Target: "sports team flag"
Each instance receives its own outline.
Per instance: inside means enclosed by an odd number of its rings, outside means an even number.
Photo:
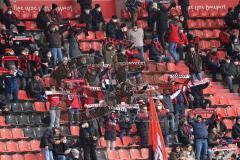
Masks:
[[[153,153],[154,157],[154,160],[167,160],[167,154],[166,150],[162,133],[159,122],[158,117],[155,106],[154,102],[152,97],[150,97],[149,105],[150,109],[149,120],[150,120],[149,127],[149,144],[152,148]]]

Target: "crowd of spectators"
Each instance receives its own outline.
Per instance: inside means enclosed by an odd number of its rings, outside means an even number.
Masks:
[[[240,48],[238,26],[239,22],[240,2],[234,9],[230,8],[225,18],[228,28],[220,33],[219,37],[222,45],[227,50],[227,56],[220,60],[217,55],[218,49],[214,46],[207,53],[200,49],[197,36],[189,34],[187,25],[189,0],[181,0],[177,3],[182,7],[182,15],[176,16],[169,15],[169,11],[177,5],[174,1],[169,4],[160,3],[151,1],[144,4],[149,13],[148,23],[152,36],[150,45],[145,43],[146,33],[137,23],[137,10],[144,5],[140,0],[127,0],[125,5],[131,16],[131,22],[122,22],[114,14],[109,22],[105,21],[100,5],[96,4],[92,9],[92,0],[79,0],[81,11],[79,21],[84,27],[71,26],[61,15],[56,4],[52,4],[50,12],[47,6],[43,6],[37,16],[36,23],[41,32],[36,36],[25,30],[20,21],[13,11],[10,4],[7,0],[3,2],[9,7],[5,13],[0,9],[1,24],[0,25],[2,42],[0,49],[6,56],[18,57],[17,60],[5,61],[4,66],[9,72],[1,78],[1,82],[4,86],[4,103],[18,102],[18,95],[19,89],[26,90],[29,97],[42,102],[49,102],[50,112],[49,127],[44,133],[41,139],[41,148],[47,160],[76,160],[83,156],[84,160],[97,160],[96,150],[99,137],[103,136],[106,141],[107,151],[114,150],[117,136],[117,124],[120,130],[119,136],[123,144],[124,136],[130,136],[132,126],[136,124],[137,134],[140,138],[140,148],[148,148],[148,129],[149,121],[148,98],[142,94],[151,89],[155,90],[154,99],[165,144],[168,147],[174,146],[170,155],[170,160],[206,160],[210,158],[215,158],[212,148],[221,145],[230,144],[235,140],[240,138],[240,119],[236,120],[232,130],[232,138],[227,135],[227,130],[220,116],[213,113],[212,117],[206,120],[200,115],[194,117],[190,112],[186,115],[185,109],[206,108],[211,107],[211,101],[205,98],[202,90],[210,85],[210,80],[203,80],[202,70],[208,68],[212,74],[213,81],[219,81],[217,74],[221,74],[223,82],[231,92],[235,91],[233,86],[234,82],[240,86]],[[147,50],[149,60],[158,63],[172,63],[179,64],[179,60],[183,60],[189,69],[190,80],[188,84],[182,84],[176,83],[170,79],[168,83],[172,85],[175,89],[164,89],[163,93],[158,92],[156,87],[150,85],[142,80],[142,71],[145,64]],[[88,31],[104,31],[108,39],[102,42],[102,50],[99,51],[92,49],[86,54],[80,49],[77,37],[83,33],[88,37]],[[74,124],[80,126],[80,137],[69,140],[60,129],[60,119],[62,102],[68,106],[68,120],[70,125]],[[92,98],[96,105],[112,107],[105,116],[101,116],[90,120],[82,120],[81,116],[89,118],[88,102]],[[89,97],[88,92],[73,83],[67,84],[66,80],[72,81],[80,78],[84,79],[88,87],[99,87],[106,99],[104,99]],[[45,88],[42,78],[50,75],[55,84]],[[35,41],[13,41],[13,37],[22,36],[35,38]],[[46,91],[57,92],[62,94],[46,94]],[[126,108],[126,104],[130,106],[136,104],[137,108]],[[62,35],[67,32],[66,40]],[[135,94],[141,95],[135,99]],[[104,128],[103,133],[100,126]],[[232,155],[232,159],[237,156]]]

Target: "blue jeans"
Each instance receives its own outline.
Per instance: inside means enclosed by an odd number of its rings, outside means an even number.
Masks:
[[[227,85],[229,90],[232,91],[233,89],[233,78],[229,77],[231,76],[226,76],[225,78],[225,82]]]
[[[191,73],[191,80],[194,81],[197,79],[200,81],[201,79],[202,81],[202,73],[201,72],[199,73]]]
[[[42,148],[41,151],[44,156],[45,154],[45,160],[54,160],[52,151],[47,149]]]
[[[55,66],[62,61],[63,57],[61,48],[52,48],[51,51],[53,56],[54,62],[54,64]]]
[[[130,128],[120,128],[120,138],[123,143],[124,132],[126,132],[126,136],[129,136],[130,134]]]
[[[68,116],[70,124],[72,122],[79,122],[79,110],[76,108],[70,108],[72,109],[68,109]],[[76,117],[74,120],[74,115],[76,115]]]
[[[195,142],[195,148],[196,160],[207,160],[208,150],[208,144],[207,139],[196,139]]]
[[[179,54],[177,52],[177,43],[174,43],[170,42],[169,45],[169,49],[170,53],[173,58],[176,64],[177,62],[178,64],[179,58]]]
[[[141,57],[141,59],[139,60],[144,61],[144,50],[143,46],[138,46],[140,47],[136,47],[140,53],[141,55],[140,59]]]
[[[66,160],[66,157],[63,155],[57,155],[56,158],[57,156],[57,160]]]
[[[59,127],[60,127],[60,122],[61,108],[59,107],[51,107],[50,110],[50,128]]]
[[[184,47],[185,46],[182,45],[178,46],[178,52],[181,60],[185,59],[184,58],[184,54],[183,51]]]

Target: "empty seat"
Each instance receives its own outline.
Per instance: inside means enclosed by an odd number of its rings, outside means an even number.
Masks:
[[[43,154],[41,153],[39,153],[35,155],[36,160],[45,160],[45,158]]]
[[[227,114],[225,108],[216,108],[216,114],[221,116],[222,117],[227,117]]]
[[[9,155],[1,155],[0,158],[2,160],[12,160],[12,157]]]
[[[99,160],[107,160],[106,156],[103,150],[98,150],[97,149],[96,154]]]
[[[120,160],[119,154],[118,154],[116,150],[111,150],[107,151],[107,156],[109,160]]]
[[[36,155],[28,153],[23,155],[24,156],[24,160],[34,160],[35,156]]]
[[[101,31],[97,31],[95,32],[96,36],[96,39],[99,40],[104,40],[106,36],[105,37],[105,32]]]
[[[196,20],[196,24],[195,28],[203,28],[207,25],[206,24],[205,20],[199,19]]]
[[[98,142],[100,142],[100,146],[101,148],[105,148],[106,146],[106,142],[104,138],[105,137],[100,137],[100,141]]]
[[[231,107],[227,107],[226,109],[226,113],[228,117],[236,117],[237,115],[235,108]]]
[[[20,103],[12,103],[10,105],[11,107],[11,111],[14,112],[22,112],[23,111],[22,106],[22,104]]]
[[[18,95],[18,99],[21,100],[29,100],[29,99],[25,90],[19,90]]]
[[[213,32],[213,36],[212,34],[213,38],[218,38],[219,37],[219,33],[222,32],[218,29],[214,29]]]
[[[226,56],[226,55],[225,51],[218,51],[217,53],[217,57],[221,60],[223,60]]]
[[[17,121],[15,116],[11,115],[7,115],[6,118],[6,123],[9,124],[13,125],[17,125]]]
[[[79,126],[70,126],[70,131],[72,136],[79,136],[79,135],[80,131],[79,133],[80,129]]]
[[[5,153],[6,151],[6,147],[4,142],[0,142],[0,153]]]
[[[121,12],[121,18],[124,19],[129,19],[130,17],[130,15],[128,11],[124,9],[122,9]]]
[[[209,41],[206,41],[204,40],[200,42],[200,47],[203,49],[209,49],[210,48],[210,44]]]
[[[31,13],[27,11],[21,11],[20,13],[20,17],[19,18],[23,20],[24,19],[31,19]]]
[[[212,38],[213,33],[212,32],[211,30],[203,30],[204,39],[205,38]]]
[[[17,119],[18,125],[29,125],[30,124],[29,121],[29,116],[27,115],[20,115],[16,117],[18,118]]]
[[[205,9],[200,9],[199,12],[198,17],[208,17],[209,15],[208,11]]]
[[[218,47],[216,48],[220,47],[220,42],[216,40],[211,40],[210,42],[210,46],[213,47]]]
[[[12,135],[13,139],[23,139],[24,137],[24,133],[22,129],[20,128],[13,128],[12,131]]]
[[[128,151],[129,150],[121,149],[117,152],[119,152],[120,159],[127,160],[131,160],[131,158]]]
[[[229,131],[230,130],[231,130],[233,126],[233,124],[232,120],[228,119],[224,119],[223,122]]]
[[[195,20],[187,20],[187,24],[189,28],[196,28],[196,24],[197,25]]]
[[[95,33],[91,31],[88,31],[86,36],[86,40],[91,40],[89,41],[95,40]]]
[[[137,22],[137,26],[143,29],[147,29],[148,27],[148,25],[146,21],[144,20],[138,20]]]
[[[1,140],[2,139],[13,139],[11,130],[10,129],[2,128],[4,129],[0,129]]]
[[[208,28],[212,28],[216,27],[216,23],[215,20],[209,19],[208,19],[204,22],[206,22],[206,26],[204,27]]]
[[[99,42],[92,42],[91,44],[93,50],[94,48],[94,51],[101,51],[102,47],[102,44]]]
[[[30,146],[32,151],[40,151],[40,141],[36,140],[31,140],[30,142]]]
[[[13,154],[12,156],[12,160],[25,160],[23,155],[19,154]]]
[[[225,26],[225,22],[224,19],[217,19],[215,20],[216,24],[216,27],[221,28],[223,28]]]
[[[46,112],[47,111],[45,105],[45,103],[43,102],[34,102],[34,107],[37,112]]]
[[[82,41],[85,40],[85,34],[86,33],[82,32],[77,36],[78,41]]]
[[[24,112],[33,112],[34,110],[34,104],[31,102],[24,102],[23,104],[22,102],[22,107]]]
[[[211,9],[207,11],[209,12],[208,13],[209,17],[218,17],[219,13],[218,15],[218,10],[216,9]]]
[[[35,130],[36,137],[41,138],[43,135],[46,129],[47,128],[40,127],[36,127]]]
[[[204,34],[202,30],[195,30],[197,29],[193,30],[193,33],[194,35],[199,37],[202,38],[204,37]]]
[[[88,52],[89,51],[91,47],[90,48],[90,43],[88,42],[80,42],[80,48],[82,52]]]
[[[143,159],[149,159],[149,149],[147,148],[141,148],[141,154]]]
[[[198,10],[193,9],[189,9],[189,17],[195,18],[193,17],[198,17],[199,13]]]
[[[31,149],[29,143],[26,141],[21,140],[23,141],[18,141],[18,145],[20,153],[21,152],[27,152],[31,151]]]
[[[23,127],[24,137],[28,137],[35,138],[36,137],[34,132],[33,128],[29,127],[25,127],[24,129]]]
[[[0,116],[0,126],[7,126],[6,122],[5,121],[5,117],[4,116]]]
[[[124,136],[123,139],[123,145],[126,146],[131,146],[129,145],[133,144],[133,142],[132,137],[126,136]]]
[[[6,144],[6,148],[7,152],[15,152],[19,151],[18,146],[17,148],[17,143],[13,141],[7,141]]]
[[[31,125],[37,125],[42,124],[42,122],[41,115],[37,114],[33,114],[29,116],[29,120]]]
[[[132,159],[142,159],[141,155],[138,149],[130,149],[130,154]]]

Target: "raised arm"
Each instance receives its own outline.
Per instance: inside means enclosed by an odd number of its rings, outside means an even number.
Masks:
[[[169,97],[172,99],[173,99],[177,97],[181,92],[181,90],[178,90]]]

